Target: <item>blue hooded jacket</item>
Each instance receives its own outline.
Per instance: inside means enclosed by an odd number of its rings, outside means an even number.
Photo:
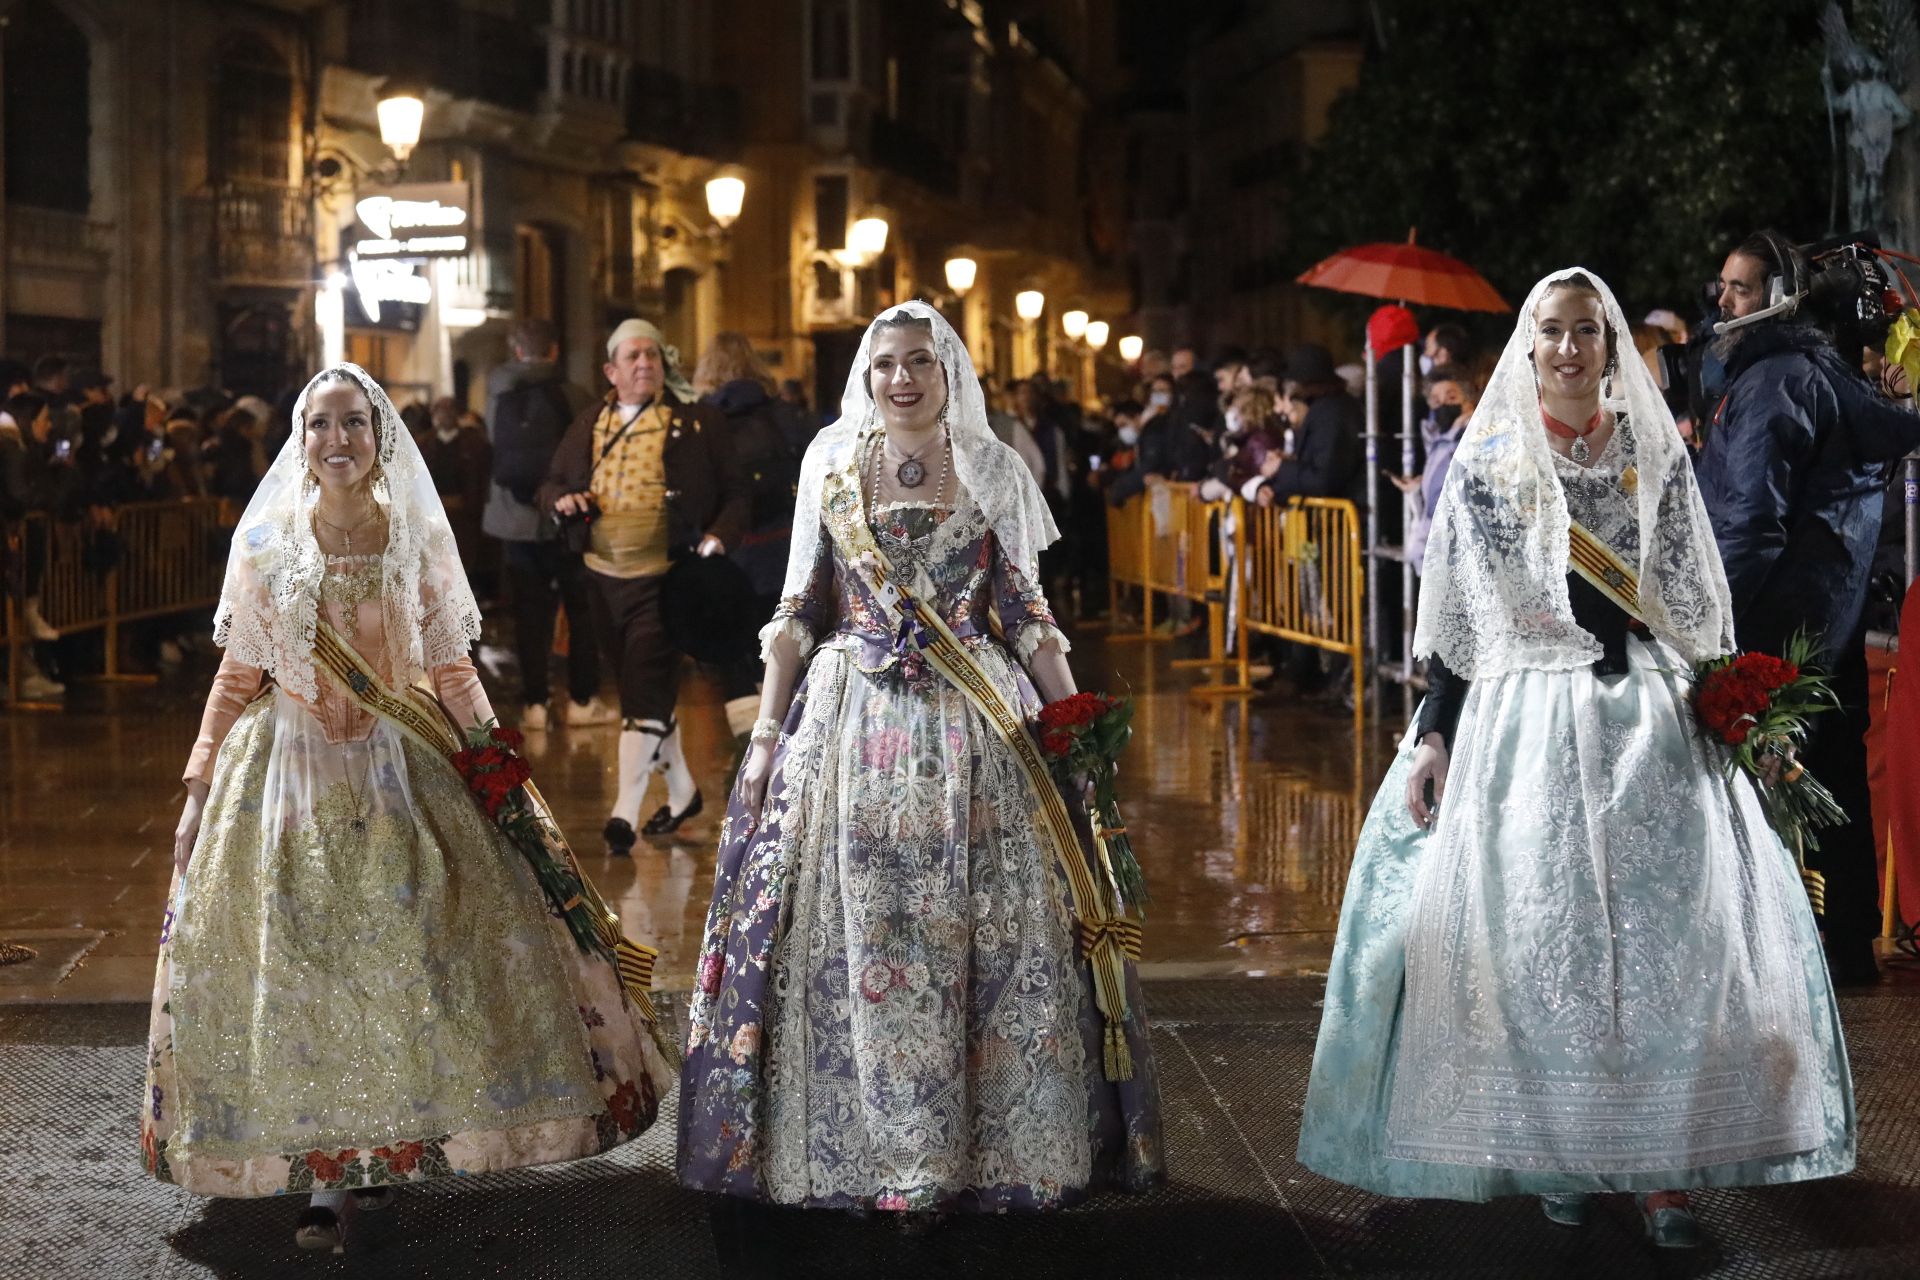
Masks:
[[[1885,485],[1891,464],[1920,445],[1920,417],[1892,405],[1816,330],[1786,324],[1753,328],[1732,351],[1727,362],[1728,386],[1698,463],[1697,477],[1728,577],[1740,647],[1777,654],[1800,627],[1825,639],[1830,667],[1865,661],[1860,651],[1870,572],[1883,514]]]

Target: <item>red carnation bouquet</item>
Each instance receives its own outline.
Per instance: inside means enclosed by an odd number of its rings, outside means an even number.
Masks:
[[[1092,821],[1097,844],[1104,848],[1112,882],[1123,903],[1137,912],[1148,899],[1143,876],[1119,812],[1115,783],[1118,758],[1131,740],[1132,701],[1085,691],[1045,705],[1039,713],[1040,747],[1053,763],[1056,774],[1066,783],[1077,776],[1087,778],[1094,790]]]
[[[452,762],[485,814],[527,860],[553,910],[563,918],[582,950],[612,957],[587,906],[583,885],[557,830],[536,809],[524,785],[531,779],[531,767],[518,753],[524,741],[522,733],[489,720],[467,731],[468,746],[452,755]]]
[[[1696,666],[1693,707],[1701,731],[1731,748],[1727,771],[1743,770],[1755,778],[1772,826],[1801,860],[1803,877],[1818,905],[1822,890],[1820,876],[1804,867],[1805,850],[1819,848],[1813,829],[1845,822],[1846,815],[1829,791],[1793,758],[1805,741],[1811,716],[1837,708],[1837,700],[1824,673],[1812,665],[1818,645],[1802,631],[1789,641],[1781,658],[1751,651],[1709,661]]]

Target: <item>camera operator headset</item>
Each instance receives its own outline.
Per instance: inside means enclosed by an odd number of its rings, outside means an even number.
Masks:
[[[1920,444],[1920,419],[1885,399],[1861,372],[1863,339],[1884,316],[1883,275],[1869,246],[1857,240],[1816,247],[1812,257],[1773,231],[1749,236],[1727,256],[1719,284],[1720,319],[1706,349],[1724,363],[1726,381],[1696,471],[1726,570],[1740,648],[1778,655],[1796,631],[1820,638],[1840,710],[1815,718],[1801,758],[1848,814],[1848,823],[1820,832],[1820,849],[1808,861],[1826,877],[1825,932],[1830,971],[1838,983],[1868,982],[1877,976],[1871,943],[1878,930],[1876,862],[1872,843],[1863,736],[1867,725],[1864,623],[1869,575],[1883,515],[1885,481],[1890,465]]]

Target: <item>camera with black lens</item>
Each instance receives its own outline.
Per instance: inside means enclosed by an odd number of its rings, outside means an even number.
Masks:
[[[584,510],[568,513],[554,512],[560,542],[567,552],[576,555],[585,553],[591,546],[591,526],[600,517],[601,511],[597,501],[592,495],[588,493]]]

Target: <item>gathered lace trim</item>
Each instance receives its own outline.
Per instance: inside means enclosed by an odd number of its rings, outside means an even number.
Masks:
[[[772,643],[778,636],[786,636],[794,641],[800,658],[804,661],[817,645],[817,640],[811,628],[800,618],[790,615],[777,616],[760,631],[760,655],[763,662],[771,658]]]
[[[1050,641],[1057,641],[1061,654],[1071,653],[1071,644],[1062,631],[1055,625],[1038,620],[1021,625],[1013,639],[1013,648],[1016,656],[1023,665],[1029,664],[1038,649]]]

